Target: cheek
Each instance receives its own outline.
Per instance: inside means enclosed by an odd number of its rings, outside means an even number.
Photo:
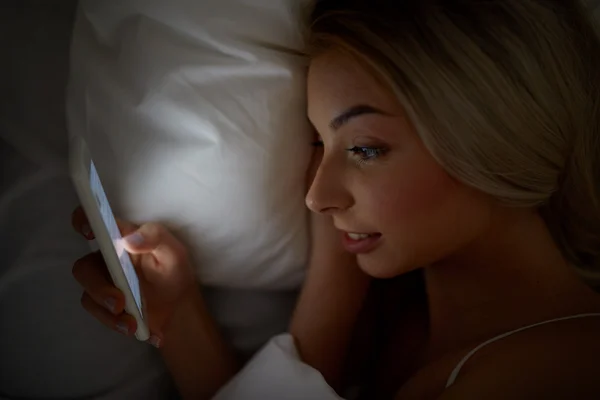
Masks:
[[[422,164],[405,169],[395,175],[391,175],[381,182],[379,186],[377,196],[374,200],[375,209],[379,210],[384,221],[406,224],[425,215],[437,214],[457,192],[460,185],[435,163]]]
[[[405,172],[389,176],[376,182],[376,186],[372,185],[369,194],[369,210],[364,209],[365,213],[370,213],[372,222],[376,224],[373,228],[382,233],[388,245],[382,247],[380,251],[359,258],[359,265],[370,275],[381,278],[389,278],[432,263],[449,255],[470,239],[473,235],[468,232],[467,214],[476,212],[463,186],[452,178],[439,165],[435,164],[405,170]]]

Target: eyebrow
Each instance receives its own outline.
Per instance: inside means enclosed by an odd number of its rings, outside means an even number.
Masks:
[[[389,115],[383,111],[371,106],[367,105],[356,105],[347,109],[343,113],[336,117],[330,122],[329,126],[332,130],[336,131],[346,124],[352,119],[359,116],[367,114],[372,114]]]

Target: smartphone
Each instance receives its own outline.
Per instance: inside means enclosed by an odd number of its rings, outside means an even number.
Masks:
[[[103,256],[114,285],[121,290],[125,297],[125,311],[136,319],[137,325],[136,338],[141,341],[149,339],[149,330],[144,320],[143,301],[138,277],[128,252],[124,249],[122,237],[101,182],[98,172],[90,155],[89,149],[84,139],[79,137],[71,137],[69,161],[71,176],[82,207],[85,212],[99,248]]]

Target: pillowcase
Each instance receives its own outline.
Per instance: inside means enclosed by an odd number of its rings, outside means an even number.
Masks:
[[[138,223],[158,221],[166,224],[187,244],[200,280],[207,285],[236,288],[284,289],[299,286],[307,259],[308,237],[304,179],[311,152],[311,131],[305,113],[305,76],[307,63],[302,53],[303,42],[300,13],[306,2],[295,0],[170,0],[121,0],[117,2],[81,0],[72,40],[70,81],[68,87],[68,119],[70,134],[83,136],[87,142],[114,211],[118,217]]]

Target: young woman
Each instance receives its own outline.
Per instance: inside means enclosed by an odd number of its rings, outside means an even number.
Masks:
[[[334,398],[330,386],[343,393],[351,340],[373,279],[403,276],[418,270],[423,272],[427,298],[426,308],[404,313],[413,316],[389,325],[387,340],[370,349],[369,377],[358,377],[365,398],[432,399],[597,398],[600,394],[600,297],[584,282],[598,270],[600,247],[600,43],[576,0],[429,1],[415,0],[318,1],[311,18],[307,114],[321,137],[306,203],[313,213],[313,250],[308,275],[288,334],[274,339],[257,357],[267,366],[271,356],[298,365],[298,371],[320,372],[310,379],[325,379],[321,392],[310,398]],[[207,313],[181,244],[160,225],[127,226],[127,247],[141,270],[149,324],[155,336],[150,340],[159,348],[185,398],[210,398],[236,373],[238,366]],[[77,262],[73,273],[85,289],[83,306],[106,325],[131,334],[135,328],[133,318],[123,314],[123,298],[107,279],[100,259],[93,254]],[[241,399],[260,381],[257,369],[243,371],[222,392]],[[394,321],[402,293],[390,294],[388,304],[378,306]],[[284,390],[295,388],[292,378],[275,386]],[[78,212],[74,224],[80,228],[85,218]]]

